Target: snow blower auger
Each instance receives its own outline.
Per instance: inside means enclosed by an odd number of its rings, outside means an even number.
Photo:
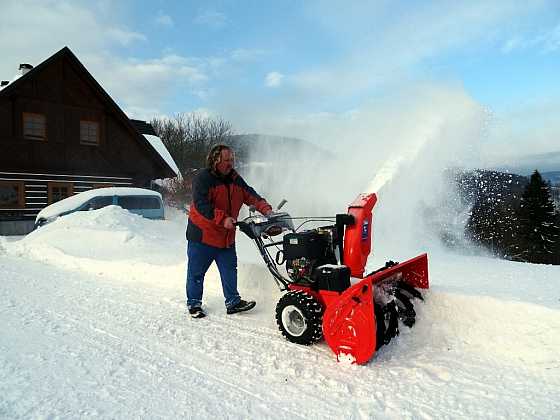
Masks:
[[[345,358],[359,364],[367,363],[377,350],[399,334],[399,323],[412,328],[416,317],[413,300],[418,299],[423,300],[419,290],[429,288],[427,253],[401,263],[390,261],[379,269],[364,275],[365,265],[371,250],[372,209],[377,201],[376,194],[362,194],[348,207],[348,213],[328,218],[297,218],[283,212],[276,212],[267,217],[255,215],[253,208],[250,216],[237,223],[240,230],[255,242],[269,270],[282,291],[288,291],[280,299],[276,308],[276,320],[282,334],[291,342],[306,345],[312,344],[324,338],[339,360]],[[334,222],[334,224],[301,231],[300,227],[309,222]],[[298,229],[294,228],[294,220],[303,220]],[[284,263],[287,278],[278,270]],[[273,246],[277,249],[274,259],[269,251]],[[283,233],[282,239],[274,241],[273,237]],[[277,210],[287,201],[283,200]]]

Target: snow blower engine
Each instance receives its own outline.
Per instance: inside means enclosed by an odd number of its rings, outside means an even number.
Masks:
[[[349,206],[347,214],[339,214],[332,218],[304,218],[292,217],[287,213],[277,211],[267,217],[255,214],[252,208],[250,216],[237,224],[241,231],[255,242],[268,268],[282,291],[288,291],[280,299],[276,308],[276,321],[281,332],[291,342],[306,345],[312,344],[324,338],[339,359],[345,357],[360,365],[368,362],[379,348],[399,334],[399,323],[411,328],[414,324],[416,316],[413,303],[415,299],[423,300],[418,288],[425,289],[429,288],[427,253],[401,263],[390,261],[377,270],[364,275],[365,265],[371,250],[372,209],[377,201],[376,194],[362,194]],[[328,222],[332,224],[307,230],[299,230],[307,222]],[[298,228],[294,228],[295,220],[302,220]],[[284,264],[286,275],[279,270]],[[270,252],[274,247],[276,251],[274,258]],[[277,210],[286,203],[284,199]]]

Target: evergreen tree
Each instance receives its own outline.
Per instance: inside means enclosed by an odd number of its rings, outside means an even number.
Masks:
[[[470,216],[466,226],[466,231],[467,235],[473,242],[490,250],[493,254],[506,257],[509,255],[508,248],[510,246],[513,229],[513,220],[511,212],[507,213],[507,208],[500,202],[490,198],[477,200],[472,208]]]
[[[556,244],[554,252],[554,256],[552,259],[552,264],[559,265],[560,265],[560,233],[559,236],[556,242]],[[556,226],[559,227],[559,231],[560,229],[560,211],[556,211]]]
[[[519,223],[514,204],[510,202],[505,202],[499,209],[500,213],[499,222],[500,234],[501,238],[500,256],[507,259],[514,260],[518,259],[518,255],[520,252],[518,235],[519,231]]]
[[[554,262],[555,254],[558,250],[559,230],[553,202],[551,198],[550,188],[542,178],[539,172],[535,170],[523,194],[517,213],[519,224],[519,244],[522,255],[522,259],[529,262],[544,263],[550,263]]]

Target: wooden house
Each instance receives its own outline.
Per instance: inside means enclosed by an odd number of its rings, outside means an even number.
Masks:
[[[21,76],[12,82],[2,81],[0,88],[0,235],[25,234],[32,229],[35,216],[45,206],[73,194],[101,186],[133,186],[149,188],[153,180],[175,177],[176,173],[139,130],[140,123],[131,121],[69,49],[65,47],[37,66],[20,65]]]

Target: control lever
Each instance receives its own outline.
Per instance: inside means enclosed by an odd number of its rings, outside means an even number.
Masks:
[[[280,210],[287,202],[287,200],[286,199],[282,199],[280,203],[278,205],[276,209],[276,210]]]

